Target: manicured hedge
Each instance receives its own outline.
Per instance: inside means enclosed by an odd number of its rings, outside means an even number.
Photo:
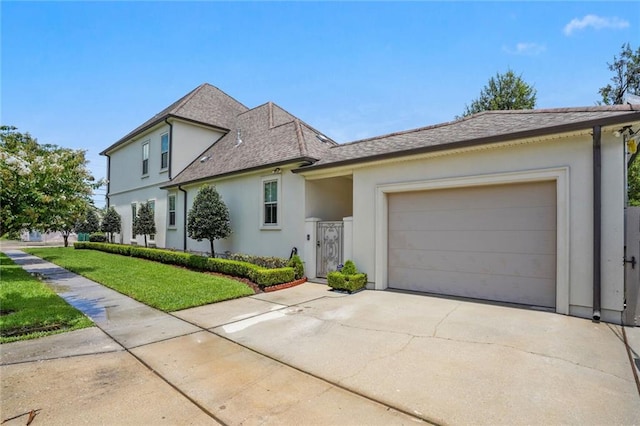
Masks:
[[[328,285],[334,289],[347,291],[351,293],[361,289],[365,287],[367,282],[367,274],[359,273],[355,265],[351,260],[347,260],[344,265],[341,271],[336,271],[330,272],[327,276]]]
[[[237,277],[246,278],[263,287],[285,283],[293,281],[295,276],[294,268],[288,267],[268,269],[246,262],[225,259],[211,258],[197,255],[174,251],[118,244],[83,242],[77,242],[73,245],[77,249],[90,249],[151,260],[167,264],[182,266],[196,270],[214,272]]]

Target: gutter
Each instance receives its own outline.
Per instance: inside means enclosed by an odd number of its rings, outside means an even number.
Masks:
[[[187,191],[183,189],[180,185],[177,186],[178,190],[184,193],[183,212],[183,252],[187,252]]]
[[[601,317],[601,203],[601,126],[597,125],[593,127],[593,321],[599,321]]]
[[[105,153],[104,155],[107,157],[107,181],[106,202],[106,207],[109,208],[110,206],[110,175],[111,159],[110,155]]]
[[[172,123],[168,121],[168,117],[164,120],[167,125],[168,125],[170,129],[169,131],[168,162],[168,180],[172,180],[172,157],[173,151],[172,147],[173,139],[173,125]]]

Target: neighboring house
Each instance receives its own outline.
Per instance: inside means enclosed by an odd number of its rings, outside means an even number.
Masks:
[[[624,258],[625,236],[625,138],[614,135],[625,126],[640,129],[639,106],[613,106],[541,110],[484,112],[461,120],[339,145],[270,102],[249,110],[211,86],[204,84],[105,151],[110,157],[109,203],[117,207],[125,225],[133,212],[132,203],[155,200],[157,224],[156,246],[204,252],[209,245],[186,238],[185,217],[201,184],[214,184],[229,208],[234,234],[216,245],[220,250],[287,257],[295,246],[304,259],[308,277],[322,277],[349,257],[368,275],[371,289],[391,288],[512,303],[545,308],[561,313],[621,323],[625,300]],[[161,173],[161,135],[169,131],[166,121],[173,125],[168,154],[173,172]],[[143,175],[145,143],[149,140],[148,176]],[[132,240],[125,226],[121,242]],[[189,104],[207,93],[209,101]],[[194,109],[200,112],[199,120],[189,116]]]

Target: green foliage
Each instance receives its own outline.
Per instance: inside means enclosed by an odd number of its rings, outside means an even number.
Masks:
[[[19,266],[15,264],[5,255],[0,252],[0,274],[2,278],[2,284],[0,288],[0,303],[2,315],[0,315],[0,343],[37,338],[43,336],[92,326],[92,321],[67,303],[45,284],[33,277]]]
[[[292,256],[287,265],[288,266],[294,269],[295,273],[295,279],[300,279],[305,276],[304,275],[304,265],[302,261],[298,255],[297,254]]]
[[[21,133],[13,126],[0,126],[0,235],[10,232],[19,232],[23,230],[62,231],[65,240],[91,204],[91,195],[94,188],[98,187],[101,183],[96,183],[86,167],[87,163],[84,151],[60,147],[48,144],[40,144],[28,133]]]
[[[607,63],[608,67],[614,74],[611,80],[613,84],[608,84],[598,90],[602,98],[600,102],[606,105],[622,104],[626,94],[640,95],[640,46],[634,51],[628,43],[622,45],[621,51],[618,57],[614,55],[614,59],[612,63]]]
[[[628,187],[628,206],[640,206],[640,163],[636,157],[629,166],[628,169],[628,177],[627,181]]]
[[[277,257],[273,257],[250,255],[237,253],[229,254],[228,259],[251,263],[260,266],[264,268],[279,268],[287,266],[288,260],[284,258]]]
[[[87,211],[81,221],[76,225],[75,230],[78,233],[85,233],[90,234],[99,231],[100,227],[99,219],[97,214],[94,209],[89,208]]]
[[[105,211],[100,230],[103,232],[108,233],[110,242],[113,242],[113,234],[121,232],[121,216],[117,212],[113,206],[111,206]]]
[[[248,279],[261,286],[270,286],[294,281],[295,274],[294,269],[289,267],[269,269],[245,262],[233,260],[205,257],[181,252],[117,244],[82,242],[76,242],[73,246],[77,249],[89,249],[130,256],[173,265],[182,266],[195,270],[213,272],[236,277]]]
[[[104,234],[100,233],[91,233],[89,237],[89,242],[105,242],[108,240],[107,239]]]
[[[356,267],[354,262],[351,260],[347,260],[344,264],[344,265],[340,272],[344,275],[354,275],[359,273],[359,272]]]
[[[230,278],[211,275],[133,257],[118,256],[94,250],[74,250],[62,248],[35,248],[27,251],[129,296],[141,302],[164,311],[174,311],[254,294],[253,290],[245,284]],[[93,243],[84,243],[82,244],[118,247],[127,247],[119,244]],[[150,252],[155,250],[142,247],[134,247],[134,249]]]
[[[198,241],[205,239],[210,240],[211,256],[215,258],[214,244],[214,240],[228,237],[231,233],[229,210],[216,190],[214,186],[204,185],[195,197],[193,205],[188,214],[187,224],[188,236]]]
[[[464,117],[483,111],[500,110],[534,109],[536,102],[536,92],[535,88],[524,81],[521,76],[517,76],[512,70],[509,70],[503,74],[497,73],[495,77],[491,77],[488,83],[482,90],[479,97],[471,102],[471,106],[465,106]]]
[[[151,235],[156,233],[156,228],[155,223],[154,212],[148,202],[142,203],[137,211],[137,216],[134,222],[133,229],[135,235],[144,235],[144,239],[145,247],[148,247],[147,240],[147,235]]]

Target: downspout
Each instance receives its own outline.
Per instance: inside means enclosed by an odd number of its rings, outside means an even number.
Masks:
[[[187,250],[187,191],[185,190],[180,186],[178,186],[178,190],[184,193],[183,214],[183,251],[186,252]]]
[[[593,129],[593,321],[599,321],[601,317],[601,126],[594,126]]]
[[[172,156],[173,150],[172,152],[173,131],[173,127],[172,123],[168,121],[168,118],[164,120],[169,127],[170,128],[169,133],[169,145],[168,150],[169,148],[168,159],[168,179],[171,180],[172,178]]]
[[[111,160],[110,155],[105,153],[105,155],[107,158],[107,178],[106,199],[106,207],[109,208],[110,206],[110,164]]]

